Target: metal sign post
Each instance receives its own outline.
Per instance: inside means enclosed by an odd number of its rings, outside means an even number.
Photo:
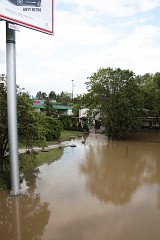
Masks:
[[[7,68],[7,101],[8,119],[9,151],[11,174],[11,195],[18,195],[20,192],[19,161],[18,163],[18,144],[17,121],[17,101],[16,96],[17,98],[16,89],[16,57],[15,48],[16,44],[15,37],[15,30],[19,30],[19,27],[13,24],[17,24],[34,30],[53,35],[54,30],[53,27],[53,6],[54,0],[42,1],[42,5],[40,1],[30,1],[27,6],[23,0],[20,5],[19,2],[21,1],[4,1],[0,0],[0,19],[11,22],[10,23],[6,22],[6,48],[7,62],[6,60]]]
[[[7,21],[6,26],[6,50],[7,78],[7,100],[8,120],[8,125],[9,145],[9,156],[10,160],[11,176],[11,195],[18,195],[20,191],[19,166],[18,159],[18,144],[17,123],[17,104],[16,83],[16,54],[15,49],[16,43],[15,36],[15,32],[14,30],[9,28],[9,24]]]

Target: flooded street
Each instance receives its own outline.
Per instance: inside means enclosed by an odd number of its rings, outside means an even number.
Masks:
[[[28,176],[26,180],[22,185],[23,194],[16,197],[11,197],[8,191],[0,191],[0,238],[3,240],[35,240],[39,239],[46,240],[148,240],[160,240],[160,234],[160,143],[157,141],[153,142],[141,141],[109,141],[104,135],[94,134],[90,134],[84,145],[81,139],[73,141],[77,147],[65,147],[63,157],[49,165],[46,164],[40,167],[34,176]]]

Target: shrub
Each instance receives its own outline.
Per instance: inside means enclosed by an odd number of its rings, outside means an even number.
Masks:
[[[63,126],[61,122],[60,120],[59,122],[59,120],[52,117],[47,117],[46,115],[45,121],[46,135],[46,139],[47,141],[58,140],[60,137],[62,129],[63,131]]]

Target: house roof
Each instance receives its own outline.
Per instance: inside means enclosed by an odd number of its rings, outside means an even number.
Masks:
[[[64,105],[54,105],[53,103],[53,107],[57,110],[67,110],[72,109],[72,107]]]
[[[71,110],[73,107],[72,106],[64,105],[62,103],[51,101],[53,105],[54,109],[59,110]],[[45,107],[44,100],[33,100],[33,105],[31,106],[35,109],[45,109]]]
[[[44,109],[45,108],[44,104],[44,100],[33,100],[33,105],[31,106],[35,109]]]
[[[38,104],[34,104],[31,106],[35,109],[45,109],[45,106],[43,105]]]

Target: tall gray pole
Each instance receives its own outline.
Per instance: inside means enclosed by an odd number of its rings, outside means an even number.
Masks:
[[[73,92],[73,81],[75,80],[71,80],[72,82],[72,103],[74,103],[74,99]]]
[[[19,166],[18,157],[18,144],[17,123],[17,104],[16,83],[16,52],[15,47],[16,43],[15,36],[15,31],[11,29],[9,29],[8,24],[7,22],[6,24],[6,52],[7,60],[6,58],[7,70],[7,100],[8,120],[8,125],[9,145],[10,169],[11,169],[11,195],[18,195],[20,191]]]

